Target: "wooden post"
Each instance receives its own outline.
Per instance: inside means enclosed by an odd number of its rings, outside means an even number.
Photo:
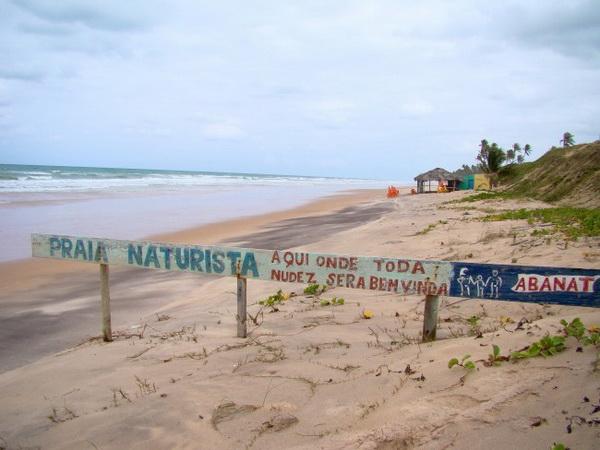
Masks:
[[[430,342],[435,340],[436,336],[437,323],[438,319],[439,300],[439,296],[435,295],[427,295],[425,299],[424,321],[423,328],[423,335],[422,342]]]
[[[247,279],[238,275],[237,278],[237,337],[243,338],[247,338]]]
[[[102,321],[102,326],[103,340],[106,342],[112,342],[111,314],[110,309],[109,280],[109,266],[106,264],[100,264],[101,299]]]

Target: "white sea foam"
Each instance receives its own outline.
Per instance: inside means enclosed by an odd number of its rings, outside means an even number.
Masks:
[[[66,167],[62,168],[0,165],[0,193],[78,192],[95,191],[139,191],[149,188],[171,190],[189,189],[190,187],[207,188],[216,188],[239,187],[243,185],[254,186],[319,186],[330,187],[338,186],[342,189],[381,187],[386,185],[386,181],[372,180],[275,175],[189,172],[131,170],[127,169],[75,168]]]

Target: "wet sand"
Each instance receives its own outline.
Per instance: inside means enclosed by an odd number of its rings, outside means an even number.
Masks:
[[[26,260],[14,263],[0,264],[0,276],[4,288],[0,294],[0,372],[18,367],[77,344],[99,334],[100,324],[99,282],[97,265],[44,260]],[[313,242],[341,231],[375,220],[390,209],[390,203],[379,203],[354,206],[344,206],[383,196],[380,191],[358,191],[322,199],[292,210],[272,213],[247,219],[238,219],[154,237],[161,241],[211,244],[228,242],[251,248],[284,249]],[[200,290],[204,282],[215,278],[206,275],[138,269],[116,268],[111,270],[111,304],[114,329],[121,328],[138,320],[165,305],[165,298],[189,297],[195,295],[190,289]]]

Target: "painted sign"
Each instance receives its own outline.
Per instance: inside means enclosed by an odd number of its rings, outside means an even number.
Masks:
[[[225,276],[241,276],[245,278],[309,284],[317,283],[335,287],[391,292],[407,295],[446,295],[471,298],[568,304],[600,307],[600,270],[480,264],[381,257],[368,257],[272,250],[264,250],[229,247],[172,244],[143,241],[129,241],[94,238],[33,234],[32,239],[32,256],[162,270],[193,272]]]
[[[552,303],[600,307],[600,270],[571,268],[540,267],[467,263],[454,262],[453,267],[453,274],[450,289],[450,295],[460,297],[467,297],[485,299],[495,299]]]

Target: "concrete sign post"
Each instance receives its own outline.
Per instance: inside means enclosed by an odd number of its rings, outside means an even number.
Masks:
[[[32,239],[32,256],[100,264],[102,281],[102,309],[108,313],[103,322],[104,338],[111,338],[108,285],[108,265],[179,271],[236,277],[238,281],[238,337],[246,337],[246,279],[253,279],[310,284],[315,283],[336,287],[398,293],[402,295],[425,295],[426,299],[423,340],[435,340],[439,296],[451,296],[471,298],[600,307],[600,270],[589,269],[538,267],[421,260],[384,257],[368,257],[287,251],[161,243],[146,241],[130,241],[96,238],[33,234]]]

